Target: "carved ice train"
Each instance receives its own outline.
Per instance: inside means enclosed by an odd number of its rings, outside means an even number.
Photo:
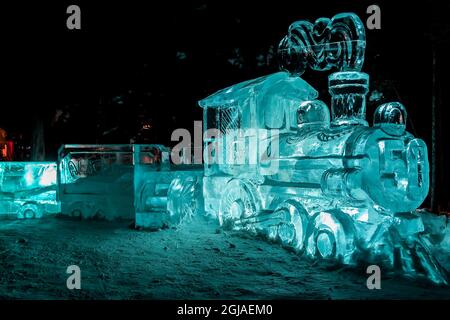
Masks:
[[[263,234],[313,258],[337,260],[351,265],[359,260],[376,263],[414,275],[421,273],[437,283],[446,283],[446,273],[434,258],[420,234],[425,230],[421,218],[415,211],[428,195],[429,181],[429,168],[426,144],[406,131],[407,112],[401,103],[395,102],[379,105],[374,114],[373,127],[366,122],[366,97],[369,87],[369,76],[360,71],[364,60],[365,41],[364,26],[356,15],[344,12],[330,19],[320,18],[313,24],[302,20],[291,25],[288,35],[280,42],[279,51],[283,71],[226,88],[198,102],[203,109],[203,148],[204,172],[199,175],[180,176],[169,186],[166,181],[161,184],[160,191],[167,185],[167,212],[170,217],[182,217],[196,208],[203,208],[205,213],[217,218],[225,227]],[[336,67],[338,71],[329,75],[328,81],[331,98],[331,114],[326,104],[318,99],[318,92],[299,76],[308,68],[323,71]],[[174,206],[175,199],[183,199]]]
[[[320,18],[314,24],[304,21],[294,22],[278,47],[283,71],[226,88],[198,102],[203,109],[203,167],[194,165],[174,165],[170,160],[170,150],[160,145],[86,146],[66,146],[61,149],[58,165],[58,196],[64,213],[73,215],[94,216],[109,213],[110,217],[135,218],[136,226],[158,228],[165,224],[173,224],[200,212],[217,218],[224,227],[262,234],[313,258],[337,260],[345,264],[353,264],[360,260],[376,263],[414,275],[421,273],[437,283],[446,283],[446,274],[433,257],[420,235],[424,228],[421,218],[415,211],[427,196],[429,185],[427,150],[424,142],[405,131],[407,115],[405,108],[398,102],[383,104],[376,109],[372,127],[366,121],[366,95],[369,89],[369,76],[360,71],[364,60],[365,41],[364,26],[356,15],[345,12],[330,19]],[[308,68],[321,71],[337,68],[328,78],[331,101],[331,112],[326,104],[318,99],[318,92],[299,76]],[[85,180],[89,190],[82,186],[83,178],[95,176],[94,171],[105,179]],[[97,167],[77,153],[96,157]],[[113,200],[126,206],[112,205]]]

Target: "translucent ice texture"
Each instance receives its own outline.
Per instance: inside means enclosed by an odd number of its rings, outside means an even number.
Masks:
[[[0,215],[11,215],[20,218],[39,218],[48,213],[55,213],[59,211],[59,205],[56,192],[57,188],[57,167],[56,163],[50,162],[0,162]]]
[[[321,71],[330,69],[334,67],[341,71],[360,71],[364,62],[365,42],[365,36],[364,25],[357,15],[350,13],[341,13],[330,19],[326,18],[320,18],[316,20],[314,24],[304,20],[295,22],[289,27],[288,33],[281,41],[279,45],[278,52],[280,59],[280,65],[282,69],[296,75],[301,75],[308,67],[312,69]]]
[[[337,15],[331,19],[318,19],[315,24],[303,21],[292,24],[287,35],[280,43],[281,68],[285,71],[241,83],[222,90],[199,102],[203,109],[205,133],[210,132],[204,140],[204,150],[208,154],[203,181],[204,211],[218,218],[223,226],[263,234],[313,258],[337,260],[349,264],[362,260],[392,268],[399,267],[405,273],[412,275],[423,274],[436,283],[446,283],[446,276],[420,236],[424,229],[421,217],[414,212],[427,196],[429,183],[429,167],[425,143],[405,130],[407,114],[405,109],[398,101],[382,105],[375,111],[373,128],[366,122],[366,97],[369,87],[369,75],[359,71],[363,65],[365,42],[364,27],[357,16],[348,13]],[[308,67],[317,70],[326,70],[336,67],[339,71],[329,75],[329,92],[331,96],[331,117],[328,106],[317,98],[317,91],[299,77]]]
[[[374,127],[378,127],[387,133],[393,135],[402,135],[406,128],[407,113],[406,110],[402,104],[398,102],[393,102],[391,103],[386,103],[379,106],[376,110],[374,114]]]
[[[135,199],[134,203],[135,211],[135,221],[136,227],[142,228],[157,229],[167,226],[176,226],[184,222],[190,220],[198,209],[202,209],[203,203],[201,197],[201,178],[203,173],[201,166],[189,165],[172,165],[169,158],[170,150],[162,145],[134,145],[134,187]]]
[[[134,219],[133,156],[133,145],[63,145],[59,151],[59,163],[60,175],[59,192],[62,213],[71,216],[87,218],[94,218],[112,220],[120,218],[125,219]]]
[[[338,72],[334,73],[329,76],[329,91],[331,95],[332,125],[337,126],[342,125],[357,124],[368,125],[365,120],[366,110],[366,96],[369,86],[369,76],[365,73],[351,71],[353,72]]]

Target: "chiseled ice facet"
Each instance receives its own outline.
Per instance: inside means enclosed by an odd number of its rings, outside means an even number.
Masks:
[[[28,218],[41,218],[44,214],[51,213],[58,213],[60,207],[57,198],[57,164],[53,162],[0,162],[0,215],[13,216],[21,219]]]
[[[270,239],[291,247],[314,259],[336,260],[346,264],[353,264],[362,261],[381,264],[389,268],[400,268],[405,274],[424,275],[436,283],[446,283],[447,278],[420,235],[424,230],[421,217],[414,212],[421,205],[428,193],[429,183],[429,168],[426,143],[406,131],[407,111],[401,103],[393,102],[381,105],[376,109],[372,128],[366,120],[366,95],[369,91],[369,75],[361,71],[364,58],[365,42],[364,25],[354,13],[342,13],[330,19],[320,18],[314,24],[307,21],[296,21],[278,46],[282,72],[241,83],[222,90],[198,102],[203,109],[205,133],[214,129],[219,133],[204,141],[204,150],[214,150],[205,161],[203,188],[205,212],[218,218],[221,224],[227,227],[265,234]],[[319,99],[317,91],[300,77],[308,68],[321,71],[335,69],[328,77],[331,108]]]

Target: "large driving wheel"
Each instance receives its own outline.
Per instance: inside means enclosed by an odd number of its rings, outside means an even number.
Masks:
[[[273,227],[272,225],[274,237],[284,245],[292,248],[298,251],[304,250],[307,229],[309,220],[306,210],[299,204],[294,201],[286,201],[279,206],[274,212],[274,217],[280,217],[280,222]]]
[[[260,210],[261,206],[260,196],[253,183],[247,180],[234,179],[229,182],[222,193],[219,212],[219,220],[220,224],[228,228],[239,229],[253,229],[251,217],[255,217]]]

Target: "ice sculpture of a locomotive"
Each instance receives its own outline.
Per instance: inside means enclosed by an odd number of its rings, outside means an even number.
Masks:
[[[0,214],[14,212],[21,218],[40,217],[43,211],[53,212],[61,207],[62,213],[84,217],[103,216],[108,219],[134,217],[137,227],[158,228],[165,224],[178,223],[204,208],[205,213],[218,218],[222,226],[263,234],[312,258],[336,260],[346,264],[354,264],[360,260],[400,270],[409,275],[423,274],[436,283],[447,283],[446,273],[435,260],[421,234],[425,230],[421,218],[415,211],[427,196],[429,185],[429,169],[426,144],[406,131],[407,110],[398,102],[383,104],[376,109],[372,128],[365,119],[366,107],[365,101],[369,88],[369,76],[361,71],[364,60],[365,44],[364,26],[356,14],[344,13],[329,19],[321,18],[314,23],[299,21],[292,24],[279,46],[279,56],[283,71],[226,88],[198,102],[203,109],[203,151],[204,169],[194,165],[177,165],[170,162],[168,149],[160,145],[64,145],[60,150],[58,163],[45,164],[5,163],[0,168]],[[331,96],[331,117],[329,107],[318,98],[318,92],[300,77],[307,68],[319,71],[338,69],[327,77]]]
[[[365,119],[366,107],[365,102],[369,84],[369,76],[360,71],[364,60],[365,42],[364,26],[356,14],[342,13],[330,19],[320,18],[313,24],[306,21],[300,21],[292,24],[286,37],[280,42],[279,50],[282,72],[238,84],[220,91],[199,102],[204,112],[204,153],[205,164],[203,186],[205,212],[218,217],[222,225],[262,233],[300,251],[313,258],[335,259],[349,265],[361,260],[399,269],[408,274],[424,274],[436,283],[446,283],[445,272],[433,258],[420,234],[423,230],[422,218],[414,212],[427,196],[429,185],[429,170],[427,150],[424,142],[405,131],[407,113],[403,106],[396,102],[380,105],[375,112],[372,128]],[[328,106],[318,99],[318,92],[299,77],[308,67],[321,71],[336,67],[338,71],[330,74],[328,80],[331,97],[331,120]]]

